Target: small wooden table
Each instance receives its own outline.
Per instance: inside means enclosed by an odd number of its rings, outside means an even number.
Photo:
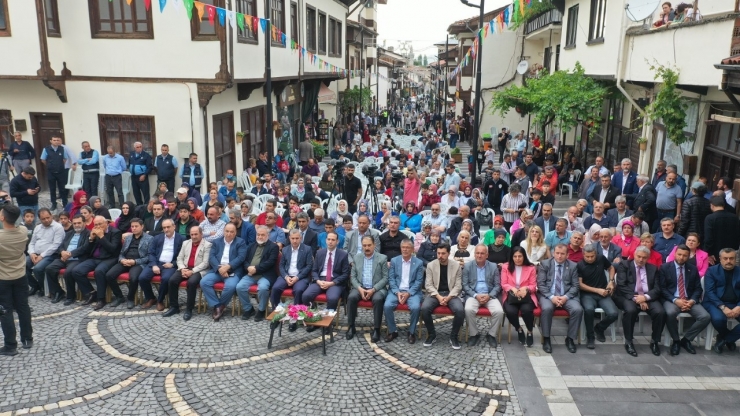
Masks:
[[[332,316],[324,316],[320,321],[312,322],[303,322],[307,326],[313,326],[321,329],[322,335],[322,343],[323,355],[326,355],[326,341],[325,337],[326,333],[326,329],[330,329],[336,315]],[[278,336],[282,336],[282,328],[284,320],[276,323],[272,323],[272,318],[277,314],[273,310],[266,318],[270,325],[270,335],[268,343],[268,349],[272,348],[273,339],[275,330],[278,329]],[[334,343],[333,331],[329,330],[330,338],[330,342]]]

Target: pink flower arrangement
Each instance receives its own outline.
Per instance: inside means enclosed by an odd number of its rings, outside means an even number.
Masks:
[[[298,321],[311,322],[315,322],[321,320],[322,318],[318,311],[310,309],[307,306],[303,305],[290,304],[278,314],[273,317],[272,322],[277,322],[287,320],[291,323],[294,323]]]

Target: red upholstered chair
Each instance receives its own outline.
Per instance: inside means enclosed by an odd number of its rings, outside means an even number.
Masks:
[[[207,311],[208,306],[203,300],[202,290],[199,295],[198,302],[198,312],[201,313],[201,307],[203,313]],[[223,291],[224,287],[224,282],[218,282],[213,285],[214,290],[217,294]],[[232,316],[236,316],[236,305],[238,301],[236,294],[232,298]],[[182,283],[180,287],[187,287],[183,286]],[[186,283],[186,281],[182,282]]]

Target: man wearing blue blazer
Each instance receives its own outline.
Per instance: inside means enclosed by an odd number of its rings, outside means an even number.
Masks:
[[[168,285],[170,277],[177,271],[176,259],[181,249],[184,239],[176,230],[174,221],[170,219],[164,219],[162,222],[162,233],[154,236],[149,245],[148,254],[148,264],[143,269],[139,277],[139,285],[144,293],[146,302],[142,307],[147,309],[154,305],[155,300],[151,282],[156,275],[160,275],[161,279],[158,294],[156,301],[158,311],[164,311],[164,300],[168,290]]]
[[[301,243],[301,231],[298,229],[291,229],[289,236],[290,244],[282,249],[282,256],[279,263],[280,274],[274,284],[271,290],[271,304],[275,307],[280,303],[281,297],[284,290],[290,287],[294,298],[293,303],[297,305],[302,303],[302,297],[309,284],[313,265],[313,253],[311,247]],[[292,332],[298,328],[296,323],[289,324],[289,331]]]
[[[383,307],[387,323],[388,333],[384,342],[392,342],[398,335],[395,321],[394,312],[398,305],[407,304],[411,315],[408,338],[408,342],[413,345],[416,341],[416,329],[419,319],[423,296],[421,288],[424,281],[424,265],[422,260],[414,256],[414,245],[411,240],[406,239],[401,242],[401,255],[391,259],[388,277],[390,290],[387,296]]]
[[[704,278],[704,294],[703,305],[711,317],[711,322],[718,334],[713,351],[721,355],[726,345],[731,352],[736,349],[735,343],[740,337],[740,325],[736,325],[732,330],[727,330],[727,320],[734,319],[740,322],[740,268],[736,268],[736,250],[732,248],[723,248],[719,253],[720,265],[713,266],[708,269]]]
[[[209,307],[213,308],[212,317],[214,321],[218,321],[222,316],[226,306],[230,301],[236,290],[236,287],[244,273],[244,264],[247,253],[247,247],[243,239],[236,236],[236,225],[229,223],[223,228],[223,236],[213,241],[209,259],[209,263],[211,267],[211,272],[204,276],[200,283],[202,292],[207,302]],[[214,285],[223,281],[224,285],[220,298],[215,294]]]
[[[258,226],[256,232],[256,243],[248,247],[243,267],[246,272],[236,286],[236,291],[243,308],[242,320],[246,320],[253,316],[256,323],[264,319],[271,286],[277,280],[277,268],[280,248],[276,243],[270,240],[270,229],[266,226]],[[251,303],[249,291],[252,285],[257,285],[258,310],[256,312]],[[274,216],[273,212],[268,216]]]
[[[463,293],[466,297],[465,306],[465,313],[470,332],[468,346],[472,347],[478,344],[479,338],[477,322],[477,314],[480,308],[485,308],[489,310],[491,318],[486,339],[491,348],[497,348],[498,344],[496,337],[504,319],[504,313],[503,308],[498,298],[502,291],[500,275],[497,265],[487,260],[488,256],[488,247],[482,244],[475,246],[474,255],[475,261],[466,264],[463,270],[462,277]]]
[[[625,157],[621,162],[622,170],[614,173],[612,177],[612,185],[619,190],[621,195],[637,194],[639,190],[636,182],[637,174],[631,170],[632,166],[631,160]]]
[[[327,309],[336,310],[350,275],[350,265],[347,252],[337,248],[338,236],[335,232],[327,233],[326,243],[328,248],[318,250],[313,265],[311,277],[312,282],[303,294],[302,303],[307,306],[313,304],[315,305],[314,301],[318,295],[325,293],[327,301]],[[311,332],[315,330],[316,326],[307,326],[307,332]]]

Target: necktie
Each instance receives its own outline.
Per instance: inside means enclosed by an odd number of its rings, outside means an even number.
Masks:
[[[644,292],[642,278],[642,268],[641,266],[637,266],[637,291],[638,295],[643,296],[644,296]]]
[[[332,254],[333,253],[329,252],[329,255],[326,268],[327,268],[326,273],[326,281],[331,283],[332,279],[332,271],[333,267]]]
[[[683,270],[683,266],[679,266],[678,285],[678,289],[679,297],[682,299],[686,299],[686,293],[684,277]]]
[[[562,270],[562,265],[557,265],[557,269],[555,279],[555,286],[556,296],[562,296],[563,291]]]
[[[305,235],[305,231],[304,231],[302,232],[301,233],[301,243],[305,242],[304,241]]]

